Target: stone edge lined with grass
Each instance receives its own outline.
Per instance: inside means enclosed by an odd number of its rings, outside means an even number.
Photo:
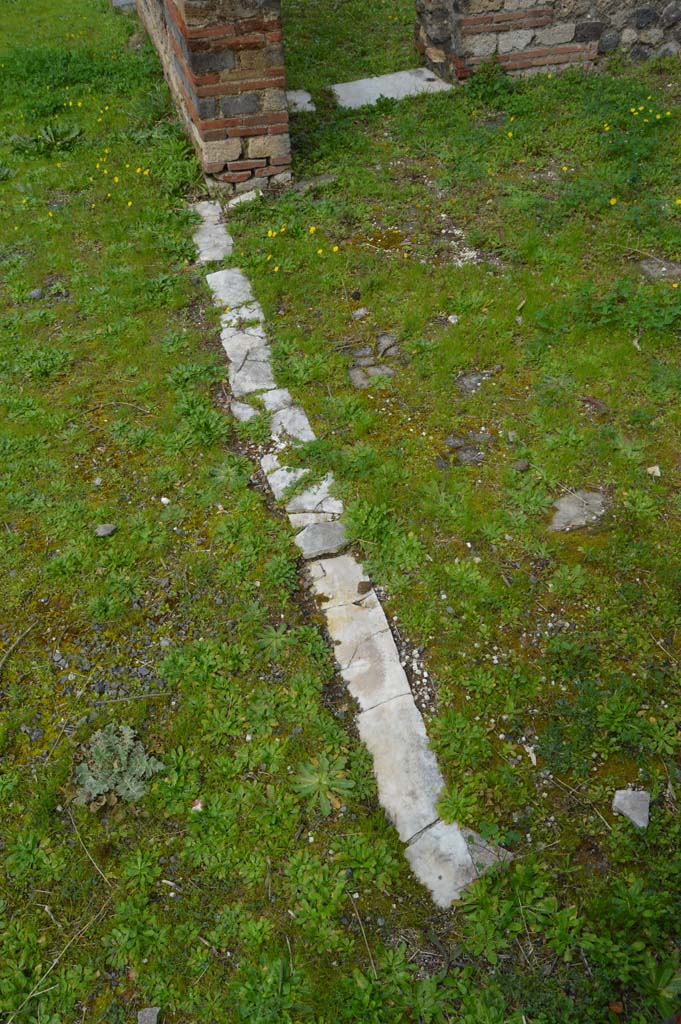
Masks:
[[[316,438],[303,409],[295,405],[289,392],[276,386],[261,306],[255,301],[248,278],[238,267],[208,273],[206,279],[215,303],[221,308],[221,341],[228,358],[233,415],[242,422],[258,414],[248,398],[258,398],[271,415],[271,435],[275,450],[262,456],[260,464],[275,500],[282,501],[292,527],[298,531],[295,541],[308,565],[312,591],[322,605],[340,674],[360,709],[356,720],[360,736],[371,754],[381,804],[406,847],[406,856],[415,875],[429,890],[436,904],[446,909],[483,870],[510,857],[505,851],[493,849],[474,833],[443,822],[437,814],[437,802],[445,782],[430,747],[423,717],[418,710],[381,602],[355,555],[341,552],[348,545],[342,522],[343,503],[333,495],[333,476],[303,487],[309,470],[287,467],[281,460],[290,446]],[[200,265],[221,261],[232,253],[233,242],[221,219],[220,205],[216,202],[198,202],[193,208],[203,221],[194,235]]]

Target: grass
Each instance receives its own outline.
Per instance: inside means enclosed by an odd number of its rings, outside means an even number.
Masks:
[[[512,84],[491,73],[452,93],[350,114],[334,110],[324,90],[334,81],[393,70],[403,63],[409,6],[393,9],[385,51],[354,31],[360,4],[341,22],[332,3],[288,9],[290,84],[313,89],[321,113],[295,118],[296,175],[332,173],[337,181],[252,205],[235,218],[236,264],[247,267],[268,313],[279,375],[311,414],[319,438],[300,458],[339,481],[356,542],[410,640],[423,645],[438,697],[428,725],[449,783],[441,811],[505,843],[518,855],[509,871],[486,876],[454,911],[439,914],[409,876],[398,841],[377,806],[370,766],[353,733],[353,705],[336,683],[318,612],[306,601],[289,529],[263,496],[250,456],[254,435],[224,414],[226,388],[215,314],[193,259],[186,195],[201,189],[196,163],[173,117],[156,58],[130,20],[86,0],[63,7],[39,0],[27,21],[16,2],[0,9],[2,108],[0,115],[0,300],[2,708],[0,727],[3,874],[0,878],[0,1004],[4,1022],[129,1021],[140,1006],[160,1005],[164,1021],[420,1021],[495,1024],[658,1022],[678,1003],[678,569],[679,289],[640,281],[636,263],[645,254],[681,258],[677,63]],[[145,794],[137,798],[116,768],[116,790],[94,799],[86,764],[106,786],[112,763],[92,752],[95,733],[122,726],[133,728]],[[345,345],[396,332],[402,353],[397,375],[359,394],[348,383]],[[611,505],[601,525],[558,536],[546,531],[553,498],[581,486],[603,487]],[[615,787],[643,783],[654,795],[650,828],[643,834],[609,812]],[[495,439],[480,466],[447,465],[445,437],[487,427]],[[496,370],[475,395],[463,396],[455,378],[468,369]],[[454,227],[486,258],[457,266]],[[383,40],[382,7],[375,6],[374,38]]]

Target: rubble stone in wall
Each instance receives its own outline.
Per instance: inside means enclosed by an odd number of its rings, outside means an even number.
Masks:
[[[534,34],[534,30],[517,30],[499,35],[498,49],[500,53],[504,53],[512,51],[525,49],[532,41]]]
[[[672,0],[663,10],[661,15],[660,22],[663,28],[668,28],[681,22],[681,0]]]
[[[575,35],[576,26],[574,22],[561,22],[547,28],[538,29],[536,33],[536,39],[538,44],[545,46],[550,46],[558,44],[571,42]]]

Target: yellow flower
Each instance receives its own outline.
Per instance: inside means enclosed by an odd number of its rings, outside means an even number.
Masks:
[[[569,171],[568,170],[568,167],[565,165],[562,166],[562,171],[565,172]]]
[[[137,167],[136,169],[136,173],[139,174],[142,172],[142,168],[141,167]]]
[[[268,229],[267,236],[268,238],[272,238],[275,237],[275,232],[274,232],[270,229]]]
[[[677,205],[681,205],[681,198],[677,198],[675,201],[675,202]]]
[[[150,168],[149,170],[148,168],[144,170],[143,173],[144,176],[148,176],[150,173]]]
[[[286,231],[286,224],[283,224],[280,228],[280,232],[283,233]]]
[[[278,265],[274,267],[274,271],[275,273],[279,271],[279,267]]]
[[[314,226],[310,226],[309,230],[309,234],[312,235],[316,232],[316,227]]]
[[[672,284],[672,286],[674,289],[678,289],[679,285],[678,286],[678,282],[676,282]]]
[[[108,175],[108,169],[105,168],[103,172],[105,174],[103,175]]]
[[[52,218],[54,216],[52,211],[48,211],[48,217]]]
[[[671,116],[671,111],[667,110],[664,115],[668,117]]]
[[[508,131],[507,133],[507,137],[510,138],[514,137],[513,136],[513,132],[512,131]]]
[[[119,183],[119,178],[118,176],[114,176],[114,183]]]
[[[266,258],[266,261],[270,262],[272,258],[272,254],[268,254]]]
[[[636,108],[633,107],[629,109],[632,114],[636,113]]]
[[[639,112],[640,111],[643,111],[645,109],[644,106],[645,105],[642,105],[638,107]]]
[[[318,256],[319,255],[322,255],[324,251],[323,248],[319,248],[317,251]]]
[[[552,73],[549,73],[547,76],[548,79],[552,79],[553,76]]]
[[[130,207],[133,205],[132,201],[128,201],[127,206]]]
[[[616,205],[618,200],[617,199],[616,197],[611,197],[609,202],[610,202],[611,207],[612,206]]]
[[[339,250],[339,246],[334,244],[332,252],[337,253]]]

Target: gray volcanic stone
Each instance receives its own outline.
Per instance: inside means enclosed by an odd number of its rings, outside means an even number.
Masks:
[[[295,538],[295,543],[301,550],[305,559],[314,559],[326,554],[334,554],[346,547],[348,542],[344,525],[338,521],[312,524],[307,526]]]
[[[430,749],[423,719],[411,695],[405,695],[388,701],[360,714],[357,719],[360,736],[372,755],[380,803],[395,826],[402,840],[406,842],[439,819],[435,805],[444,784],[434,754]]]
[[[680,21],[681,21],[681,4],[680,0],[673,0],[663,9],[660,21],[663,27],[668,28]]]
[[[645,6],[634,11],[633,18],[634,26],[639,30],[647,28],[651,25],[656,23],[659,19],[659,13],[653,6]]]
[[[591,42],[600,39],[605,27],[604,22],[594,21],[585,21],[577,24],[575,29],[574,38],[574,42]]]
[[[106,523],[108,524],[99,524],[95,529],[95,535],[98,537],[106,537],[110,536],[115,532],[117,528],[115,524]]]
[[[603,493],[583,490],[567,494],[553,504],[556,509],[550,528],[554,531],[567,531],[590,525],[602,517],[606,509],[606,503]]]
[[[157,1024],[158,1016],[160,1012],[160,1007],[149,1007],[138,1012],[137,1019],[138,1024]]]
[[[639,828],[646,829],[649,823],[650,794],[645,791],[637,791],[629,789],[616,791],[613,801],[612,808],[614,812],[626,817]]]
[[[608,53],[616,50],[620,42],[620,35],[618,31],[614,29],[607,29],[601,36],[599,42],[599,53]]]
[[[681,263],[665,260],[650,258],[644,260],[639,264],[642,274],[649,280],[653,281],[658,280],[681,281]]]
[[[39,300],[43,297],[44,293],[41,288],[35,288],[29,292],[29,298],[32,300]]]

